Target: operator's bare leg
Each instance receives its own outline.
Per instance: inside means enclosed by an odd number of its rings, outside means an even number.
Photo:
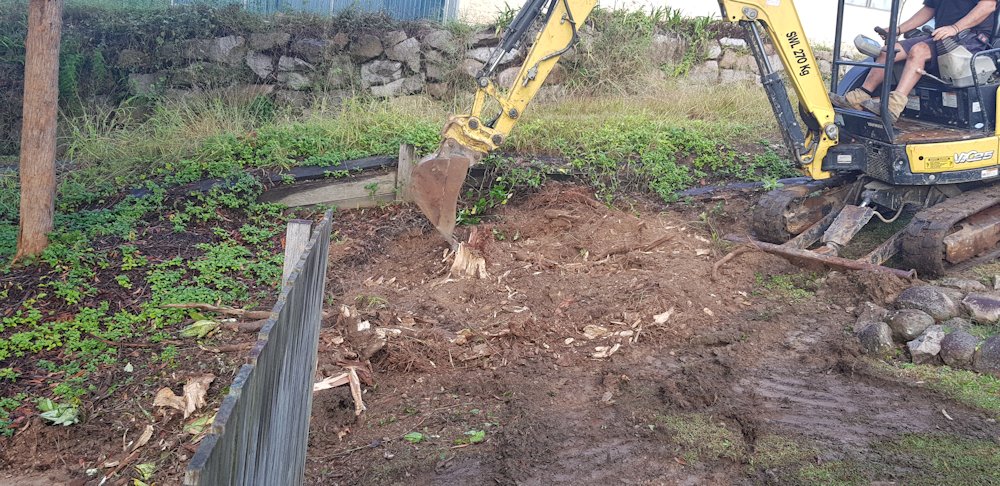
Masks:
[[[853,90],[843,95],[831,95],[831,101],[836,107],[859,110],[863,110],[862,103],[872,98],[872,94],[881,84],[884,79],[884,69],[878,68],[871,68],[861,88]],[[896,44],[896,61],[900,61],[907,58],[907,55],[900,44]],[[881,55],[875,60],[879,63],[884,63],[886,59],[886,53],[884,50]]]
[[[925,43],[918,43],[913,46],[908,54],[906,63],[899,81],[896,87],[890,94],[888,102],[889,113],[894,123],[905,108],[909,94],[921,77],[920,71],[922,71],[932,56],[931,47]],[[880,114],[880,108],[879,104],[870,99],[862,102],[863,108],[876,114]]]

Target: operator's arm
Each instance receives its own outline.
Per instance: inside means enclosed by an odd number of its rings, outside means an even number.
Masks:
[[[980,24],[993,14],[996,9],[997,2],[993,0],[980,0],[977,4],[967,15],[953,25],[938,27],[933,33],[934,40],[938,40],[956,35],[961,31],[972,28]]]
[[[928,22],[934,17],[935,9],[925,5],[910,18],[898,25],[898,32],[904,33],[922,26]]]

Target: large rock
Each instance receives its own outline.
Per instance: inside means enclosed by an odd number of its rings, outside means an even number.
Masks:
[[[280,56],[278,63],[278,70],[283,72],[304,71],[310,71],[316,69],[313,65],[302,59],[288,56]]]
[[[941,324],[944,329],[946,333],[957,330],[961,330],[966,331],[970,329],[973,324],[967,319],[961,317],[957,317],[942,322]]]
[[[857,320],[852,330],[855,334],[868,325],[874,322],[883,322],[887,319],[889,312],[888,310],[871,302],[866,302],[858,308]]]
[[[996,376],[1000,376],[1000,335],[996,335],[987,339],[979,348],[975,353],[973,365],[974,369],[982,373],[988,373]]]
[[[183,68],[171,71],[169,77],[169,86],[179,88],[190,88],[209,89],[217,87],[228,86],[240,82],[244,77],[243,71],[221,63],[205,62],[195,62]]]
[[[424,67],[424,71],[428,80],[433,81],[444,81],[453,68],[445,63],[426,63]]]
[[[292,90],[305,90],[311,86],[312,82],[306,75],[295,72],[282,72],[277,75],[277,81]]]
[[[371,87],[371,94],[377,97],[392,97],[410,95],[422,91],[425,83],[424,74],[420,74],[397,80],[385,85]]]
[[[340,32],[328,39],[330,43],[333,47],[339,51],[344,49],[350,44],[350,39],[347,33]]]
[[[290,53],[295,56],[300,57],[313,64],[320,64],[334,55],[339,49],[335,43],[327,39],[309,38],[305,38],[294,41],[290,48]]]
[[[948,296],[952,301],[958,305],[961,312],[961,302],[965,297],[967,293],[958,289],[949,287],[944,287],[936,285],[931,285],[930,287]]]
[[[349,57],[345,55],[333,57],[329,64],[326,77],[327,86],[333,88],[345,88],[351,86],[357,77],[357,69]]]
[[[675,35],[671,35],[655,34],[651,40],[649,56],[652,63],[657,66],[675,63],[682,59],[687,48],[687,44],[685,40],[679,36]]]
[[[266,33],[252,33],[249,38],[249,45],[252,50],[263,51],[278,48],[284,48],[288,45],[291,38],[290,34],[286,32],[270,32]]]
[[[469,39],[468,43],[469,47],[492,47],[499,44],[499,39],[494,28],[486,27],[475,32]]]
[[[201,60],[232,65],[236,65],[242,62],[246,51],[246,40],[241,36],[227,36],[214,39],[197,39],[185,41],[181,47],[181,54],[183,58],[191,60]]]
[[[431,49],[450,54],[456,53],[459,49],[458,43],[455,41],[454,37],[449,31],[443,30],[433,30],[426,34],[422,39],[423,45]]]
[[[466,57],[484,63],[488,61],[494,49],[489,47],[472,48],[467,52]],[[514,61],[520,53],[516,49],[509,52],[502,57],[499,64],[504,65],[508,64]]]
[[[260,79],[268,78],[274,71],[274,62],[271,56],[265,54],[254,52],[249,52],[246,57],[246,64]]]
[[[957,289],[966,292],[984,292],[988,290],[984,284],[975,280],[949,277],[940,279],[934,282],[937,286]]]
[[[504,88],[508,88],[512,87],[513,82],[517,75],[520,69],[519,67],[511,67],[506,69],[505,69],[498,74],[496,78],[496,81],[499,86]]]
[[[758,68],[756,62],[752,56],[744,54],[739,54],[731,50],[727,50],[719,60],[719,65],[720,69],[732,69],[745,72],[758,73]]]
[[[992,324],[1000,321],[1000,296],[990,294],[974,293],[970,293],[962,300],[962,304],[969,314],[973,321],[984,324]]]
[[[136,68],[145,65],[148,61],[148,57],[145,52],[134,49],[122,49],[117,56],[117,66],[124,68]]]
[[[403,75],[401,62],[382,60],[375,60],[361,66],[361,77],[362,87],[366,89],[373,86],[377,86],[386,85],[401,79]]]
[[[370,34],[362,34],[355,39],[351,44],[349,50],[351,56],[358,62],[364,62],[375,58],[379,56],[383,53],[383,47],[381,41],[377,36]]]
[[[130,90],[133,94],[140,95],[153,95],[158,91],[164,77],[158,73],[141,74],[137,73],[129,74],[128,82]]]
[[[894,338],[904,342],[911,341],[917,338],[926,330],[935,323],[934,318],[922,311],[914,309],[903,309],[894,313],[890,318],[889,325],[893,332]]]
[[[757,75],[750,72],[732,69],[722,69],[719,73],[719,84],[746,83],[751,83],[759,81],[759,79]]]
[[[566,68],[561,65],[556,64],[550,72],[546,78],[545,83],[547,85],[557,85],[565,83],[569,79],[569,74]]]
[[[473,78],[475,78],[478,72],[483,68],[484,64],[480,62],[473,59],[465,59],[459,64],[458,69],[459,71],[468,75]]]
[[[876,322],[868,325],[857,334],[862,348],[866,354],[883,355],[893,349],[892,331],[887,324],[880,322]]]
[[[832,64],[830,61],[822,60],[817,61],[819,68],[821,74],[827,76],[831,75],[832,71]]]
[[[825,49],[814,49],[814,57],[819,61],[825,61],[832,62],[833,58],[833,52]]]
[[[940,354],[945,364],[955,368],[971,368],[974,356],[979,343],[979,339],[963,330],[956,330],[945,335],[940,345]]]
[[[445,83],[428,83],[425,87],[425,92],[430,96],[435,99],[444,99],[447,95],[449,91],[448,85]]]
[[[916,286],[904,290],[898,297],[896,301],[896,306],[901,309],[915,309],[924,311],[938,321],[946,320],[960,315],[960,309],[957,303],[955,302],[939,288],[928,286]]]
[[[386,55],[389,59],[402,62],[413,72],[420,72],[420,44],[418,40],[414,38],[408,38],[386,49]]]
[[[688,74],[687,78],[689,82],[696,83],[717,83],[719,79],[719,66],[717,61],[711,60],[692,68]]]
[[[747,44],[744,39],[732,38],[726,37],[719,40],[719,44],[723,47],[730,48],[743,49],[747,49]]]
[[[409,37],[405,31],[399,30],[394,31],[387,32],[383,37],[383,47],[388,50],[391,47],[405,40]]]
[[[718,60],[723,52],[722,48],[718,42],[719,41],[712,40],[707,43],[707,45],[705,48],[705,60]]]
[[[941,349],[941,343],[945,335],[942,326],[938,325],[928,327],[922,335],[915,339],[908,342],[907,344],[913,363],[918,364],[928,364],[936,362]]]

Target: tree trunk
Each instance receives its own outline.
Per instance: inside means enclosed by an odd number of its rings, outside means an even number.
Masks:
[[[55,172],[59,58],[63,0],[30,0],[28,11],[23,107],[23,120],[19,171],[21,187],[19,235],[15,260],[36,255],[42,252],[48,244],[47,234],[52,231],[56,185]]]

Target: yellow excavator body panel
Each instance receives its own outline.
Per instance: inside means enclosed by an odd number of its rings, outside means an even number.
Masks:
[[[998,163],[998,152],[1000,141],[996,135],[984,138],[936,143],[907,144],[906,150],[911,172],[923,174],[937,174],[960,170],[984,168],[983,178],[993,177],[997,175],[996,167]]]

